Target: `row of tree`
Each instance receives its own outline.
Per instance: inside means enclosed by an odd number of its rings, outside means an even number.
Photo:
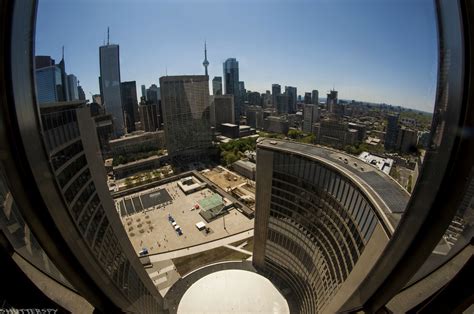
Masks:
[[[226,166],[230,165],[241,158],[244,154],[245,151],[254,151],[256,148],[256,138],[241,138],[243,139],[238,139],[231,141],[227,143],[223,143],[219,145],[219,150],[221,158],[221,163]]]
[[[117,166],[121,164],[124,164],[138,160],[146,158],[153,156],[159,156],[164,154],[163,150],[151,150],[153,151],[148,151],[135,153],[131,154],[121,155],[118,156],[113,158],[113,166]]]

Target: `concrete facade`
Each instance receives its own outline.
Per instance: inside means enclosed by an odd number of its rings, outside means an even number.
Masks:
[[[344,303],[362,284],[369,274],[370,269],[381,255],[391,236],[409,199],[409,195],[385,174],[374,168],[360,165],[360,161],[346,154],[313,146],[271,139],[260,142],[257,148],[257,185],[253,264],[286,293],[287,300],[293,300],[296,304],[295,313],[333,313],[339,311]]]
[[[118,139],[113,140],[109,141],[111,152],[113,156],[131,154],[146,151],[163,149],[165,146],[165,138],[164,131],[160,131],[152,132],[148,132],[138,131]]]

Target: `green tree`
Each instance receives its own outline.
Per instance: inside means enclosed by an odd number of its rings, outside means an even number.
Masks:
[[[298,130],[292,129],[288,131],[288,137],[293,139],[297,139],[301,137],[302,137],[303,132]]]

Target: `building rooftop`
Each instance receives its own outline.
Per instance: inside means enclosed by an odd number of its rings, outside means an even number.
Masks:
[[[128,134],[116,139],[110,140],[109,143],[116,143],[129,141],[133,139],[137,139],[137,138],[150,136],[158,134],[164,134],[164,132],[163,130],[159,130],[157,131],[150,132],[140,131],[136,131],[132,133]]]
[[[393,232],[401,217],[405,209],[410,197],[409,193],[394,180],[389,176],[375,167],[364,163],[356,157],[347,154],[343,152],[312,145],[273,139],[264,139],[258,145],[258,147],[279,151],[284,151],[292,154],[305,155],[310,158],[323,160],[325,162],[344,172],[355,181],[361,185],[376,202],[379,208],[380,214]]]
[[[249,170],[255,169],[256,165],[255,163],[250,161],[244,160],[239,160],[233,163],[236,164],[240,166]]]

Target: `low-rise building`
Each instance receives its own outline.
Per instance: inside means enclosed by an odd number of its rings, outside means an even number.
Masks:
[[[275,133],[287,134],[289,130],[289,123],[287,119],[285,117],[281,116],[282,117],[276,116],[268,116],[264,121],[264,131]]]
[[[357,141],[361,144],[364,140],[366,136],[366,126],[362,124],[355,123],[349,122],[348,125],[349,128],[354,129],[358,131],[358,136]]]
[[[263,110],[261,106],[249,106],[247,109],[246,114],[247,124],[253,128],[256,129],[262,129],[263,127]]]
[[[221,134],[226,137],[231,138],[238,138],[239,136],[239,125],[228,123],[222,123],[220,126]]]
[[[113,156],[123,155],[162,149],[165,147],[165,143],[164,130],[152,132],[137,131],[126,135],[114,140],[109,141],[110,148]]]
[[[121,179],[144,171],[151,170],[161,167],[164,163],[168,161],[168,155],[164,155],[162,156],[153,156],[146,158],[123,164],[113,167],[113,172],[116,179]]]
[[[255,181],[256,168],[256,164],[252,162],[244,160],[238,160],[232,164],[232,169],[239,174],[247,178]]]
[[[239,137],[244,137],[249,136],[257,133],[255,129],[250,127],[251,126],[244,125],[240,125],[239,128]]]
[[[347,145],[356,145],[358,142],[359,134],[358,130],[348,127],[350,126],[346,123],[331,119],[326,119],[328,120],[323,120],[319,123],[313,124],[313,133],[315,136],[315,142],[319,144],[340,148],[343,148]]]

